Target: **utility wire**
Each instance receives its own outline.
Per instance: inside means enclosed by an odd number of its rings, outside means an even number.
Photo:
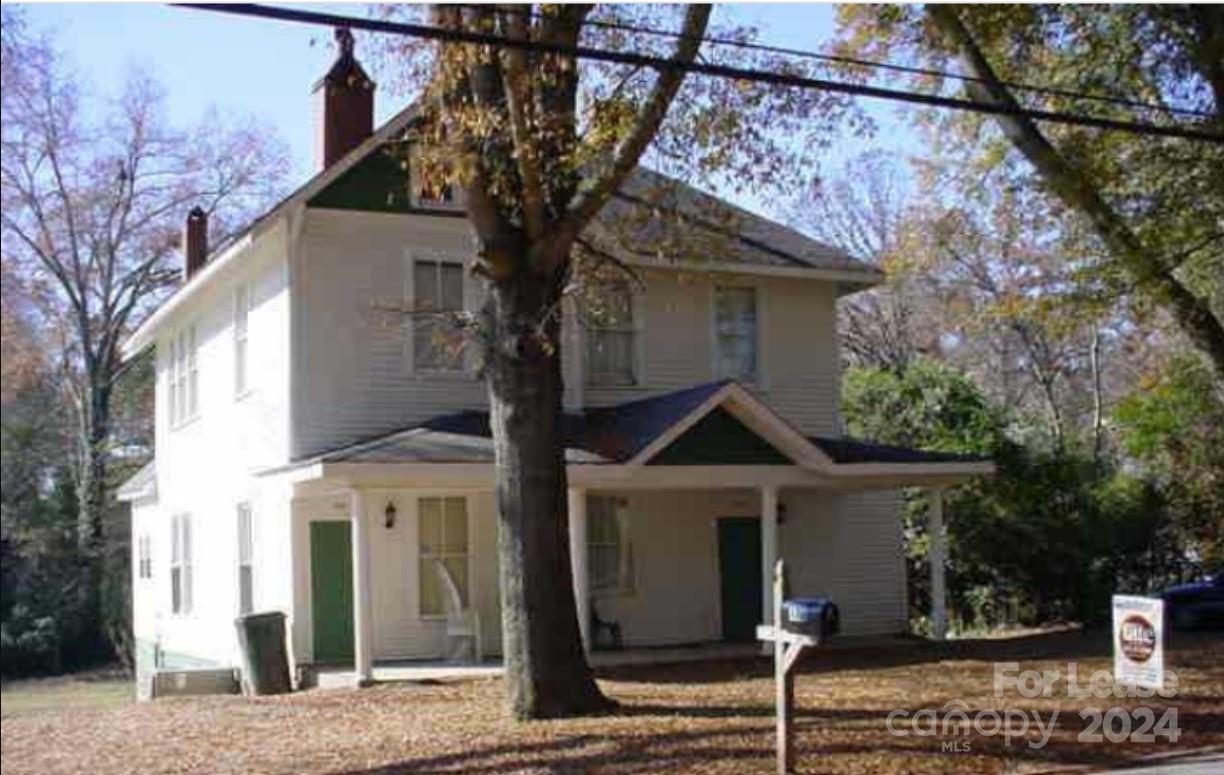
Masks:
[[[902,73],[971,82],[987,83],[988,79],[975,76],[920,67],[825,53],[723,37],[705,36],[700,40],[711,45],[732,47],[819,61],[858,66]],[[1115,105],[1159,112],[1209,118],[1214,117],[1211,112],[1198,109],[1164,105],[1113,95],[1083,92],[1055,87],[1041,86],[998,78],[998,83],[1014,90],[1059,97],[1102,102]],[[684,33],[622,22],[588,18],[583,24],[595,27],[680,40],[686,40],[694,37]],[[531,10],[501,6],[497,8],[497,13],[510,14],[535,19],[545,18],[544,14]],[[457,6],[472,9],[490,7],[468,3]]]
[[[609,50],[584,46],[570,46],[534,40],[522,40],[468,30],[443,28],[427,25],[352,17],[328,13],[252,4],[199,4],[185,3],[183,7],[237,15],[332,27],[347,27],[375,32],[404,35],[439,41],[512,48],[662,70],[676,70],[744,81],[893,100],[988,114],[1025,116],[1034,120],[1123,131],[1141,135],[1171,137],[1224,144],[1224,135],[1196,128],[1160,125],[1034,109],[829,80],[788,73],[770,72],[697,61],[685,62],[631,52]]]

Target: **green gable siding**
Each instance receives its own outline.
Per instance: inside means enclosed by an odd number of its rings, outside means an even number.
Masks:
[[[789,465],[793,462],[728,412],[720,407],[713,410],[651,460],[648,465]]]
[[[399,213],[410,212],[414,209],[410,204],[406,145],[401,143],[388,143],[370,154],[312,198],[308,206],[324,208]]]

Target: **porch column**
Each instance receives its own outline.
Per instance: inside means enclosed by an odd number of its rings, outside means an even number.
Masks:
[[[372,665],[372,605],[369,551],[369,532],[364,493],[358,489],[351,489],[350,494],[350,517],[352,529],[352,559],[354,602],[354,653],[356,682],[358,686],[368,685],[373,682]]]
[[[587,535],[587,491],[582,488],[568,488],[568,526],[574,594],[582,643],[585,652],[589,653],[591,648],[590,635],[591,609],[588,570]]]
[[[943,488],[936,487],[929,490],[928,526],[929,542],[929,550],[931,607],[930,612],[933,636],[936,640],[942,640],[946,637],[947,629],[945,569],[946,552],[943,519]]]
[[[774,486],[761,487],[761,562],[762,584],[762,613],[765,624],[773,624],[773,601],[772,588],[774,568],[778,557],[777,531],[778,509],[778,488]]]

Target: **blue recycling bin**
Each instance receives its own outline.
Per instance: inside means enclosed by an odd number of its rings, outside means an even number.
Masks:
[[[788,631],[811,636],[824,640],[837,634],[840,629],[840,617],[837,605],[828,597],[791,598],[783,602],[783,628]]]

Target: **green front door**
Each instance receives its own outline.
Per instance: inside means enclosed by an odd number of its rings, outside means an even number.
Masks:
[[[733,642],[755,641],[755,627],[762,622],[761,532],[759,518],[721,518],[718,522],[718,540],[723,640]]]
[[[352,660],[354,643],[353,626],[352,558],[350,524],[346,521],[318,521],[310,523],[312,610],[314,662]]]

